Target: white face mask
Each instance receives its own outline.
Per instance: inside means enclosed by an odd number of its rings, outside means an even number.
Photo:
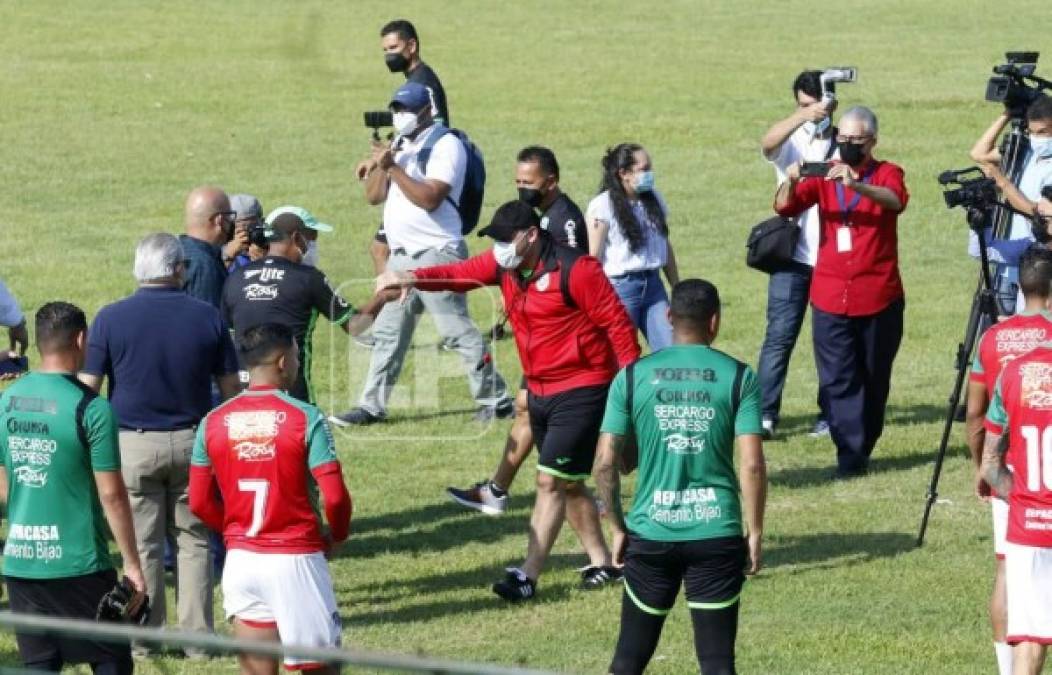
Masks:
[[[301,264],[312,267],[317,267],[318,259],[318,250],[317,241],[307,241],[307,251],[302,255]]]
[[[495,242],[493,246],[493,252],[498,265],[504,269],[510,270],[515,269],[522,263],[524,256],[517,253],[515,241],[511,242]]]
[[[397,112],[392,114],[393,125],[396,131],[399,135],[404,136],[411,134],[417,129],[418,124],[417,113],[404,112]]]
[[[810,121],[805,122],[802,126],[806,134],[813,137],[814,136],[823,134],[831,127],[831,121],[829,117],[825,117],[821,121],[817,123]]]

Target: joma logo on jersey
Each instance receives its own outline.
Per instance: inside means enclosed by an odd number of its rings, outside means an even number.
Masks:
[[[237,454],[237,459],[244,461],[266,461],[273,460],[276,456],[276,450],[274,444],[267,442],[261,443],[249,440],[244,440],[235,444],[234,448]]]
[[[14,470],[16,482],[27,487],[34,488],[41,488],[45,486],[47,482],[48,475],[46,471],[39,470],[29,466],[20,466]]]
[[[286,270],[280,269],[265,268],[260,270],[249,270],[245,272],[245,279],[252,279],[258,276],[260,282],[273,281],[282,281]]]
[[[12,410],[24,412],[41,412],[51,414],[57,414],[57,406],[56,402],[52,400],[30,397],[25,397],[13,396],[9,398],[5,412],[11,412]]]
[[[664,381],[675,381],[680,382],[687,381],[716,382],[717,378],[714,370],[708,368],[704,369],[696,368],[655,368],[653,371],[653,384]]]
[[[276,285],[254,284],[250,284],[244,288],[244,295],[247,300],[272,300],[278,298],[278,289]]]

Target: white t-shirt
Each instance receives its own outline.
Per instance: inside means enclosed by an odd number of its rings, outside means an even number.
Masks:
[[[413,180],[434,179],[452,186],[448,197],[433,211],[429,212],[412,203],[393,180],[390,185],[384,208],[383,223],[389,245],[392,249],[403,248],[411,255],[427,249],[439,249],[462,240],[462,222],[459,214],[449,199],[458,202],[463,189],[467,164],[466,150],[460,140],[451,133],[444,134],[432,147],[425,174],[417,161],[418,154],[438,127],[434,125],[412,141],[404,140],[395,155],[395,161]]]
[[[24,320],[24,316],[16,300],[2,281],[0,281],[0,326],[12,327],[17,326]]]
[[[605,274],[610,278],[628,273],[662,268],[667,264],[668,254],[668,241],[650,220],[642,203],[638,201],[631,201],[632,208],[637,220],[640,224],[644,235],[644,245],[636,252],[631,251],[629,243],[623,234],[614,214],[608,191],[604,191],[591,200],[588,206],[586,216],[587,221],[602,220],[608,223],[606,242],[600,258]],[[655,189],[654,194],[667,220],[668,213],[667,205],[662,196]]]
[[[830,145],[835,140],[831,137],[824,139],[815,137],[801,125],[779,148],[772,158],[764,157],[775,167],[778,186],[786,180],[786,169],[798,161],[821,162],[826,160]],[[819,207],[815,205],[798,216],[798,223],[803,230],[794,253],[794,260],[813,267],[816,263],[819,244]],[[833,157],[838,157],[838,151],[834,151]]]

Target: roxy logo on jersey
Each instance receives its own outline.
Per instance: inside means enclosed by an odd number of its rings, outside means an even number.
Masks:
[[[232,447],[239,461],[268,461],[276,458],[276,449],[274,441],[278,434],[279,426],[286,420],[286,413],[282,411],[268,410],[230,412],[225,416],[224,421]]]
[[[278,288],[276,285],[256,284],[250,284],[244,288],[244,293],[246,300],[272,300],[278,298]]]

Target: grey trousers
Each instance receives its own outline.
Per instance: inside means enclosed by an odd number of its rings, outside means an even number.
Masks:
[[[213,628],[213,586],[207,527],[189,511],[188,490],[190,458],[195,436],[193,428],[170,432],[141,432],[122,430],[119,437],[123,477],[129,493],[137,545],[152,607],[149,625],[159,627],[166,623],[164,552],[166,534],[171,533],[177,546],[177,603],[179,627],[187,631],[211,632]]]
[[[453,343],[462,360],[472,396],[479,406],[492,406],[508,398],[506,384],[486,355],[486,343],[470,318],[464,294],[448,292],[422,292],[413,290],[403,305],[393,301],[385,305],[375,321],[372,332],[375,341],[372,351],[369,369],[358,405],[373,415],[384,415],[391,392],[398,379],[420,315],[426,309],[430,314],[440,335]],[[392,253],[387,263],[387,270],[403,271],[460,261],[467,257],[467,244],[460,243],[441,249],[428,249],[412,256],[400,251]]]

